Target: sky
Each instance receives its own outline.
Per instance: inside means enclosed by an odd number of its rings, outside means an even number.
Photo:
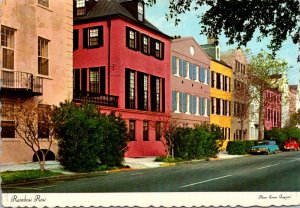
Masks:
[[[200,32],[201,26],[197,17],[200,13],[205,11],[209,7],[203,7],[199,10],[196,11],[192,10],[183,14],[179,16],[181,20],[179,24],[176,27],[173,20],[166,21],[165,14],[168,13],[169,0],[157,0],[157,2],[154,6],[145,8],[146,19],[164,33],[170,36],[179,35],[182,37],[192,36],[200,44],[207,44],[207,37],[199,34]],[[300,67],[298,62],[297,64],[298,50],[297,45],[292,42],[291,38],[289,38],[283,42],[281,49],[277,53],[277,58],[286,60],[289,66],[288,73],[288,84],[298,84],[300,77],[299,73]],[[260,42],[256,42],[256,37],[252,37],[254,38],[247,44],[247,48],[251,49],[252,53],[258,53],[262,49],[267,50],[268,52],[267,46],[271,38],[265,38]],[[227,39],[224,34],[219,37],[219,44],[221,51],[226,51],[230,49],[233,49],[237,46],[233,45],[226,45]]]

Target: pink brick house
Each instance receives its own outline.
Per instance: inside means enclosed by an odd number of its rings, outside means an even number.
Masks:
[[[270,130],[275,127],[278,128],[282,127],[281,126],[281,95],[279,91],[275,89],[271,89],[273,90],[266,90],[264,93],[265,100],[264,107],[264,125],[266,130]]]

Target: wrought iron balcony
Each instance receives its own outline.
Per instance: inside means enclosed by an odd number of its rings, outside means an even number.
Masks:
[[[86,103],[91,103],[102,106],[117,107],[118,107],[118,96],[106,95],[98,93],[82,91],[74,90],[73,93],[73,102]]]
[[[25,72],[4,70],[0,70],[0,78],[1,94],[14,92],[15,93],[19,93],[23,95],[36,96],[42,95],[43,93],[43,78],[35,76],[33,76],[33,74]]]

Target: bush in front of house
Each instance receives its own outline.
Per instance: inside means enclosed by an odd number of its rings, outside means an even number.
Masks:
[[[179,127],[175,129],[174,134],[174,143],[173,141],[174,149],[174,156],[177,158],[181,158],[187,160],[205,158],[214,157],[218,154],[219,150],[219,146],[218,145],[217,140],[222,139],[222,132],[220,128],[215,125],[211,125],[204,124],[200,125],[197,125],[193,128],[187,128]]]
[[[239,140],[235,141],[229,141],[227,145],[226,151],[227,151],[229,155],[244,155],[248,153],[251,147],[255,145],[255,141],[250,140],[252,141],[246,140],[248,141],[242,141]]]
[[[68,170],[76,172],[88,172],[95,171],[101,165],[113,166],[121,164],[124,158],[124,154],[126,150],[125,146],[127,146],[127,140],[125,134],[127,134],[127,128],[124,121],[121,118],[110,115],[101,114],[95,105],[85,104],[79,106],[70,102],[60,103],[60,106],[54,109],[54,118],[56,134],[58,142],[58,155],[60,163]]]
[[[111,114],[104,117],[105,122],[103,122],[103,146],[106,148],[102,148],[98,155],[101,163],[106,165],[110,167],[117,166],[117,167],[121,166],[124,160],[124,155],[128,148],[127,146],[128,140],[129,142],[128,136],[128,132],[127,126],[125,122],[121,117]]]

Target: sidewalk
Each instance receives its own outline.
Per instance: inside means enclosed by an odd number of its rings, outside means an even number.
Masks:
[[[164,166],[168,163],[160,162],[155,162],[155,157],[138,157],[136,158],[125,158],[124,165],[128,165],[130,168],[137,169],[155,168],[163,166]],[[17,164],[7,165],[1,165],[0,172],[8,171],[25,170],[39,169],[39,164],[36,162],[32,163]],[[46,161],[45,165],[45,169],[50,170],[56,172],[60,172],[64,174],[74,174],[71,172],[63,170],[63,167],[56,161]],[[219,160],[236,158],[238,157],[242,157],[245,155],[230,155],[229,156],[227,152],[221,152],[217,155]]]

